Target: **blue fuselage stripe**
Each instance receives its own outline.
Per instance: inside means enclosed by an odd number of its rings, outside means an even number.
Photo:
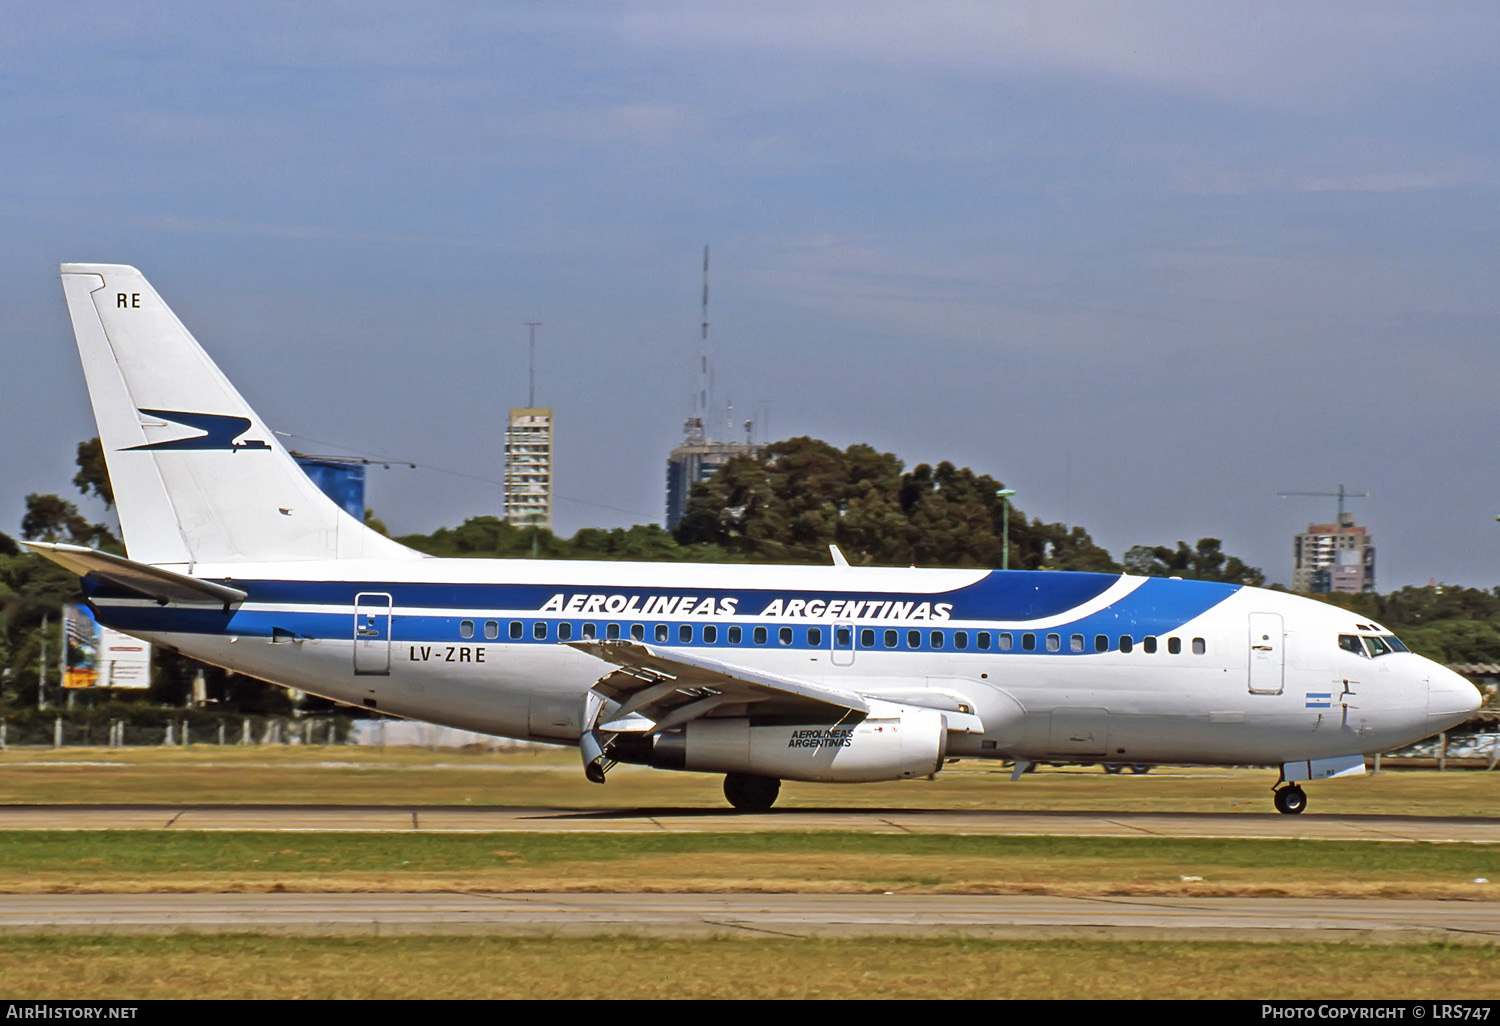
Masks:
[[[983,639],[999,654],[1002,635],[1009,635],[1010,653],[1075,655],[1095,653],[1100,635],[1107,651],[1117,650],[1122,635],[1137,643],[1147,636],[1169,635],[1238,591],[1237,587],[1203,582],[1150,579],[1109,605],[1073,619],[1039,628],[1026,625],[1044,610],[1054,618],[1099,595],[1118,578],[1086,574],[1088,588],[1079,588],[1071,575],[1026,572],[1022,575],[1035,600],[1021,601],[1011,580],[1000,590],[988,582],[1011,573],[995,573],[974,585],[941,594],[874,594],[856,597],[819,592],[695,592],[685,589],[593,589],[598,596],[623,596],[623,601],[588,603],[581,598],[589,589],[572,586],[400,584],[269,581],[234,581],[251,595],[246,605],[229,609],[146,605],[133,595],[123,605],[111,600],[127,597],[111,586],[87,578],[84,585],[104,624],[129,632],[271,637],[276,630],[307,638],[351,639],[356,596],[388,593],[393,601],[388,635],[393,643],[557,644],[559,624],[569,623],[574,641],[584,637],[584,624],[593,624],[598,637],[606,637],[612,623],[625,639],[640,624],[647,642],[672,646],[826,648],[832,644],[834,620],[855,625],[855,647],[868,651],[955,649],[961,633],[969,651],[978,651]],[[818,615],[783,617],[787,609],[838,610],[834,618],[818,622]],[[653,615],[655,609],[693,612],[692,616]],[[743,630],[739,644],[729,641],[732,626]],[[495,624],[499,637],[486,638],[486,622]],[[713,642],[704,641],[704,626],[717,629]],[[1046,594],[1054,583],[1061,585],[1062,597]],[[689,642],[680,640],[683,626],[692,628]],[[764,643],[754,641],[759,628],[766,630]],[[1025,608],[1025,616],[996,615]],[[512,637],[513,623],[520,623],[521,638]],[[666,641],[656,640],[659,627],[666,627]],[[782,642],[782,629],[791,630],[791,642]],[[538,623],[547,625],[542,637],[535,636]],[[847,621],[842,611],[862,613]]]

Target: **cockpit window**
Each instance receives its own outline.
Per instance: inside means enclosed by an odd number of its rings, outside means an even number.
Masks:
[[[1363,635],[1339,635],[1338,640],[1340,648],[1353,654],[1375,658],[1395,652],[1409,652],[1408,647],[1392,634],[1383,634],[1379,636]]]

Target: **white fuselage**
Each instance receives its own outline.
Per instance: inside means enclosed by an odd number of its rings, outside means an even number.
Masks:
[[[1378,752],[1418,740],[1468,717],[1479,697],[1467,681],[1427,659],[1401,650],[1374,658],[1340,647],[1340,636],[1380,636],[1384,630],[1343,609],[1283,593],[1200,582],[1085,574],[906,569],[427,559],[197,566],[194,573],[250,592],[235,609],[161,607],[146,599],[94,589],[100,620],[212,663],[356,706],[500,736],[576,744],[583,728],[586,691],[612,667],[567,643],[591,636],[641,640],[664,649],[689,648],[726,663],[920,706],[973,713],[983,729],[949,732],[948,756],[1086,762],[1268,764]]]

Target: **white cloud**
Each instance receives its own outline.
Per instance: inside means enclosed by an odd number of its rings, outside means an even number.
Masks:
[[[634,5],[620,21],[624,38],[639,45],[680,49],[711,48],[761,56],[811,52],[826,60],[867,62],[916,71],[938,68],[980,75],[1078,75],[1204,94],[1252,105],[1315,110],[1334,109],[1379,85],[1422,80],[1490,66],[1500,28],[1494,10],[1483,6],[1431,8],[1378,2],[1217,4],[1163,0],[1127,4],[1102,0],[995,3],[984,0],[941,0],[915,5],[899,0],[844,2],[789,0],[752,4],[717,4],[691,0],[652,0]]]

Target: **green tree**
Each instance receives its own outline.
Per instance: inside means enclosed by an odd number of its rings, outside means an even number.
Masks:
[[[104,548],[118,549],[121,544],[107,525],[90,523],[78,510],[75,505],[54,494],[31,493],[26,498],[26,511],[21,524],[23,539],[67,543]]]
[[[1174,577],[1231,583],[1259,587],[1265,583],[1264,572],[1222,551],[1222,541],[1216,538],[1201,538],[1193,549],[1180,540],[1175,549],[1165,546],[1136,546],[1128,550],[1123,564],[1127,572],[1144,576]]]
[[[71,481],[85,496],[91,492],[104,501],[107,507],[113,508],[115,500],[112,486],[99,436],[78,444],[75,462],[79,469]]]
[[[918,465],[906,473],[897,457],[860,444],[841,452],[825,442],[803,437],[768,445],[758,458],[742,457],[730,461],[709,481],[696,486],[675,535],[682,545],[714,544],[756,560],[826,563],[829,544],[837,544],[851,562],[868,564],[973,567],[999,567],[1006,561],[1002,550],[1006,507],[996,494],[1002,482],[948,462]],[[1112,559],[1082,529],[1028,520],[1019,509],[1010,509],[1010,565],[1017,568],[1117,569]]]

